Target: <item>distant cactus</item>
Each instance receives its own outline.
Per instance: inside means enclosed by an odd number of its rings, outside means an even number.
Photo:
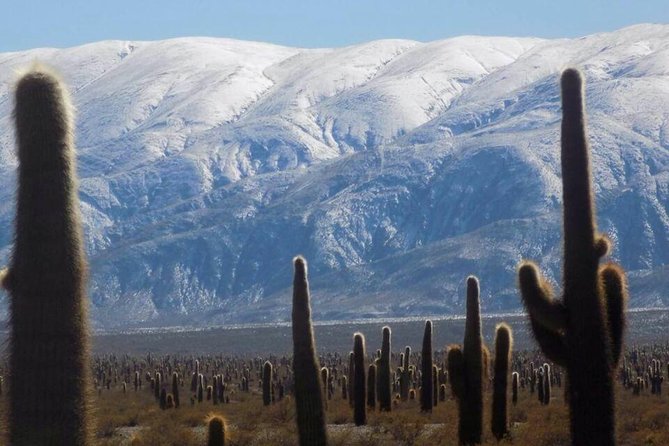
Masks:
[[[164,410],[167,409],[167,393],[165,388],[162,388],[159,393],[159,404],[160,408]]]
[[[322,367],[320,370],[320,375],[323,388],[322,387],[323,395],[323,400],[324,408],[327,409],[328,407],[328,398],[329,394],[328,383],[330,382],[329,371],[327,367]]]
[[[386,326],[382,330],[383,336],[380,361],[377,370],[377,396],[379,403],[379,407],[380,411],[392,411],[392,394],[391,371],[390,357],[391,351],[391,331],[390,327]]]
[[[520,380],[519,375],[517,372],[513,372],[512,375],[512,402],[515,406],[516,405],[518,401],[518,394],[519,382]]]
[[[573,445],[616,445],[613,372],[617,367],[622,349],[624,322],[624,313],[627,297],[624,273],[618,266],[611,264],[599,267],[599,260],[609,251],[609,241],[597,232],[590,171],[589,150],[586,134],[582,76],[576,69],[567,69],[562,74],[562,129],[561,150],[563,195],[564,255],[563,300],[553,299],[550,287],[532,262],[523,262],[519,268],[519,281],[523,302],[529,314],[532,330],[545,355],[552,361],[566,368],[567,373],[572,441]]]
[[[375,410],[376,406],[376,367],[373,363],[369,365],[367,379],[368,379],[367,386],[367,405],[371,410]]]
[[[174,372],[172,376],[172,392],[174,403],[175,408],[178,408],[180,405],[178,378],[178,373]]]
[[[493,391],[491,430],[497,440],[502,439],[508,432],[508,412],[507,408],[509,365],[511,360],[512,340],[511,328],[507,325],[503,323],[498,325],[496,329]]]
[[[411,353],[411,347],[406,345],[405,350],[402,359],[402,371],[400,375],[400,393],[402,401],[406,401],[408,398],[409,389],[410,381],[410,366],[409,368]]]
[[[154,395],[157,401],[160,399],[160,391],[162,387],[162,378],[160,372],[156,372],[155,374],[154,383]]]
[[[552,388],[551,377],[551,370],[549,364],[543,364],[544,377],[543,384],[544,385],[543,396],[544,397],[543,402],[544,405],[549,405],[551,398],[552,391],[551,393]]]
[[[77,187],[73,116],[73,110],[66,87],[55,74],[41,66],[36,66],[19,79],[16,87],[14,116],[18,149],[18,186],[14,244],[9,267],[1,282],[10,294],[10,318],[9,363],[14,379],[10,379],[10,399],[7,418],[9,443],[16,446],[53,444],[80,445],[92,444],[88,394],[91,389],[89,375],[89,341],[86,288],[87,267],[84,250]]]
[[[355,379],[354,377],[355,363],[354,352],[349,352],[349,363],[347,383],[346,386],[342,386],[342,395],[343,399],[347,399],[346,394],[351,395],[348,399],[349,399],[349,403],[350,407],[354,408],[354,401],[352,396],[354,383]]]
[[[219,416],[212,416],[208,422],[208,431],[207,446],[225,446],[225,423],[223,418]]]
[[[460,445],[481,444],[483,400],[482,394],[483,374],[483,343],[481,331],[480,300],[479,282],[473,275],[467,279],[467,311],[464,344],[463,348],[452,346],[448,352],[448,370],[452,391],[458,401],[459,417],[459,425],[458,432]]]
[[[439,368],[436,364],[432,364],[432,406],[437,407],[439,396]]]
[[[354,334],[354,378],[353,393],[350,398],[354,401],[354,421],[356,426],[367,425],[366,400],[366,388],[365,363],[365,356],[366,356],[364,336],[360,333]]]
[[[199,373],[198,378],[197,395],[197,399],[198,403],[202,403],[204,399],[204,382],[203,375]]]
[[[322,385],[320,381],[319,366],[315,351],[315,344],[311,319],[311,312],[306,261],[301,257],[295,257],[294,262],[293,302],[292,317],[293,351],[293,371],[295,383],[295,397],[299,442],[300,446],[322,446],[327,445],[327,436],[325,424],[325,413],[323,403]]]
[[[421,411],[428,412],[432,411],[434,399],[433,396],[433,384],[434,384],[432,351],[432,322],[428,319],[425,323],[421,357],[421,393],[420,395]]]
[[[266,407],[272,403],[271,392],[272,383],[273,377],[273,367],[270,361],[266,361],[263,366],[262,385],[263,403]]]

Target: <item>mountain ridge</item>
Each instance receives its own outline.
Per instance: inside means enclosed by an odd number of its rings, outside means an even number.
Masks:
[[[62,50],[44,49],[0,54],[0,183],[0,254],[5,260],[10,252],[15,163],[11,126],[11,72],[37,56],[63,72],[78,109],[77,136],[82,207],[91,272],[92,313],[97,327],[270,321],[288,319],[292,256],[303,253],[310,263],[316,318],[345,319],[361,314],[390,317],[462,312],[462,281],[470,272],[481,276],[484,310],[513,312],[521,307],[515,287],[515,267],[522,257],[537,259],[557,287],[560,276],[559,90],[556,76],[566,65],[578,65],[587,76],[586,97],[600,229],[610,233],[615,245],[613,256],[629,270],[633,306],[667,306],[660,292],[666,281],[662,272],[669,261],[669,171],[669,25],[641,25],[572,40],[467,36],[426,43],[391,39],[332,49],[298,49],[269,44],[210,38],[183,38],[152,42],[105,41]]]

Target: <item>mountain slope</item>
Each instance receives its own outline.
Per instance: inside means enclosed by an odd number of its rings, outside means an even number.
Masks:
[[[103,42],[62,50],[46,49],[0,54],[0,222],[0,252],[6,258],[10,250],[15,161],[11,129],[11,85],[15,70],[38,58],[59,68],[70,84],[78,110],[77,134],[82,201],[91,267],[91,294],[95,321],[100,326],[285,320],[288,316],[292,256],[301,253],[308,257],[316,301],[314,312],[320,318],[445,313],[462,310],[464,277],[473,272],[481,278],[485,310],[518,310],[514,268],[521,258],[534,258],[559,283],[561,231],[559,153],[559,71],[568,65],[583,68],[587,79],[587,101],[600,225],[616,243],[613,256],[631,271],[632,306],[667,305],[660,291],[665,264],[669,264],[669,110],[669,25],[641,25],[578,39],[543,40],[468,36],[428,43],[399,40],[376,41],[344,48],[309,50],[224,39],[191,38],[154,42]]]

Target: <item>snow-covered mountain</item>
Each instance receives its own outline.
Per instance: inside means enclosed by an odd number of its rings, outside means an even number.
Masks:
[[[57,67],[69,84],[78,110],[77,127],[81,196],[91,268],[92,313],[98,326],[197,324],[290,319],[291,258],[300,252],[309,260],[315,316],[322,319],[462,312],[465,276],[480,276],[486,311],[519,309],[514,270],[521,258],[535,258],[559,284],[561,255],[561,189],[558,151],[560,113],[558,75],[562,68],[576,66],[585,72],[599,222],[615,243],[613,255],[630,273],[633,306],[667,306],[669,241],[669,25],[639,25],[610,33],[560,40],[468,36],[427,43],[388,39],[338,49],[303,49],[225,39],[187,38],[153,42],[106,41],[67,49],[44,49],[0,54],[0,255],[6,262],[11,247],[15,160],[11,122],[12,82],[35,58]]]

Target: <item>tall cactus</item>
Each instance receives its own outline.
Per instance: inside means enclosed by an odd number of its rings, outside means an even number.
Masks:
[[[402,359],[402,370],[400,376],[400,392],[401,400],[404,401],[408,400],[409,387],[410,383],[410,366],[409,368],[411,353],[411,347],[406,345],[405,350]]]
[[[262,389],[263,405],[267,406],[272,403],[272,397],[271,392],[273,376],[273,367],[270,361],[266,361],[263,366],[262,381]]]
[[[77,186],[73,132],[73,110],[66,87],[54,73],[42,66],[36,66],[19,80],[16,87],[14,115],[18,148],[18,192],[14,244],[9,270],[3,273],[3,285],[10,294],[11,331],[9,353],[10,369],[15,379],[10,379],[10,397],[8,421],[9,443],[16,446],[48,444],[91,445],[89,422],[89,337],[87,321],[86,275],[87,266],[84,252]]]
[[[432,411],[434,401],[433,394],[433,386],[434,378],[433,374],[432,341],[432,322],[428,319],[425,324],[422,348],[421,371],[421,392],[420,397],[421,411],[428,412]]]
[[[350,351],[349,354],[349,362],[348,375],[346,387],[342,387],[342,395],[345,400],[348,393],[349,404],[352,409],[354,406],[354,401],[352,396],[353,392],[353,388],[355,379],[354,374],[355,367],[355,363],[354,352]]]
[[[356,426],[367,425],[366,398],[365,354],[365,341],[364,336],[360,333],[354,334],[354,376],[353,393],[350,397],[354,402],[354,421]]]
[[[327,445],[327,433],[325,423],[325,414],[322,395],[318,360],[316,356],[315,343],[311,318],[309,287],[307,277],[307,265],[305,259],[299,256],[294,259],[293,305],[292,314],[293,354],[293,370],[295,385],[296,416],[300,446],[322,446]]]
[[[491,428],[493,434],[497,440],[502,439],[508,432],[508,412],[507,408],[508,400],[508,385],[509,367],[511,359],[512,339],[511,328],[506,324],[503,323],[498,325],[496,329],[493,392]]]
[[[483,342],[481,330],[480,301],[479,283],[477,277],[471,276],[467,280],[467,310],[464,343],[463,349],[455,345],[449,349],[447,359],[452,392],[458,401],[459,419],[458,433],[460,445],[481,444],[483,400],[482,394],[483,374]]]
[[[382,343],[381,356],[377,370],[377,396],[379,403],[379,407],[380,411],[391,411],[392,402],[391,369],[390,357],[391,349],[391,331],[390,327],[386,326],[382,329],[383,336]]]
[[[554,299],[550,288],[534,263],[524,261],[519,268],[519,284],[523,302],[529,315],[534,335],[546,356],[552,361],[566,368],[569,386],[568,395],[572,441],[573,445],[615,445],[615,417],[613,376],[621,354],[624,328],[624,312],[627,296],[624,272],[615,264],[599,265],[599,260],[608,253],[609,241],[597,232],[591,181],[589,150],[586,133],[583,100],[583,84],[580,72],[574,69],[567,69],[562,74],[561,81],[563,110],[561,148],[563,195],[564,255],[563,300]]]
[[[180,405],[179,390],[179,377],[177,372],[173,372],[172,381],[172,393],[173,397],[174,405],[177,409]]]

